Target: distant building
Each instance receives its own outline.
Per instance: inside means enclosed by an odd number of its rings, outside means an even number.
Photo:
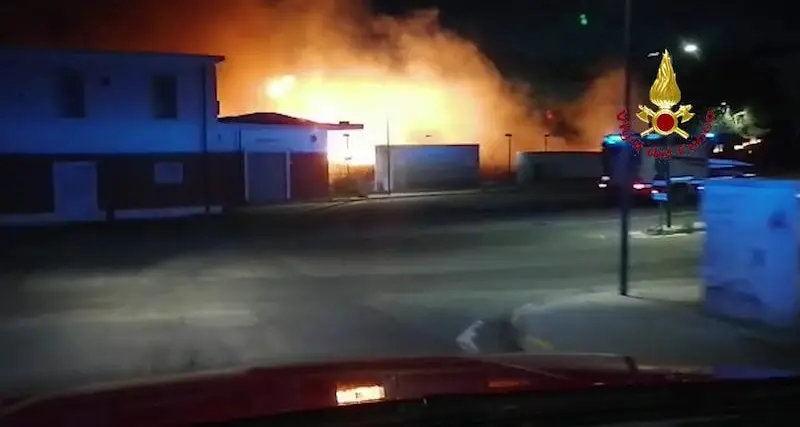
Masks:
[[[249,115],[261,122],[246,121],[248,116],[218,120],[216,67],[223,57],[178,54],[19,50],[0,49],[0,157],[0,223],[8,224],[107,220],[128,218],[170,216],[219,211],[224,207],[247,204],[249,175],[272,172],[252,170],[259,165],[248,162],[247,152],[317,152],[315,161],[295,159],[286,164],[325,163],[325,135],[310,137],[325,125],[304,121],[271,120],[277,116]],[[298,194],[311,197],[324,196],[319,189]],[[283,179],[298,183],[307,181],[284,173]],[[296,197],[290,192],[284,192],[282,197],[269,201],[280,201]],[[314,139],[322,149],[309,150]],[[253,141],[256,136],[271,143]]]

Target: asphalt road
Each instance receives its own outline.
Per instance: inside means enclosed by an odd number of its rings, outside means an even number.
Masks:
[[[492,319],[523,303],[612,284],[616,278],[619,234],[615,212],[606,210],[556,213],[526,211],[513,215],[484,209],[472,216],[452,217],[460,201],[437,211],[422,201],[375,201],[351,204],[333,204],[320,211],[253,214],[243,219],[206,222],[181,222],[97,229],[55,230],[18,239],[14,251],[4,256],[0,284],[0,394],[68,387],[95,382],[231,366],[370,357],[460,354],[455,337],[477,319]],[[632,280],[643,285],[655,280],[696,277],[700,238],[696,235],[664,239],[632,239]],[[641,229],[656,222],[653,211],[639,211],[632,226]],[[487,350],[509,350],[499,334]]]

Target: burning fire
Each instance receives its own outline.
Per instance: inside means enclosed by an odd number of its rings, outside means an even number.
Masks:
[[[333,131],[328,132],[329,158],[334,163],[347,162],[357,165],[369,165],[375,163],[375,145],[401,144],[479,141],[482,133],[487,130],[481,126],[481,117],[487,113],[479,102],[471,102],[479,94],[470,92],[469,88],[435,78],[419,79],[412,77],[387,76],[381,69],[366,69],[347,75],[322,72],[280,76],[269,79],[263,84],[264,103],[281,113],[325,123],[347,121],[364,125],[364,130],[347,132]]]

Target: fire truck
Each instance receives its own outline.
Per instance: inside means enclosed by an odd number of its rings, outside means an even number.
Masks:
[[[600,178],[598,188],[618,191],[610,194],[616,195],[623,184],[624,171],[631,177],[629,181],[630,190],[636,198],[662,201],[666,199],[668,184],[670,188],[669,194],[673,201],[680,202],[690,199],[695,199],[702,190],[704,182],[715,179],[746,178],[756,177],[753,163],[734,158],[725,147],[741,147],[743,143],[734,137],[707,133],[705,143],[695,150],[677,150],[676,145],[680,143],[656,134],[651,134],[641,139],[644,146],[638,152],[618,134],[605,135],[602,145],[603,174]],[[650,147],[663,150],[672,146],[672,156],[663,159],[647,154]]]

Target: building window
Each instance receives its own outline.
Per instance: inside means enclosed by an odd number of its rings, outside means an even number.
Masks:
[[[153,111],[154,117],[161,119],[174,119],[178,117],[177,82],[177,77],[168,75],[155,76],[152,81],[152,93]]]
[[[59,114],[61,117],[72,118],[82,118],[86,116],[85,81],[83,73],[76,70],[62,70],[58,76],[58,94],[57,92]]]
[[[162,185],[178,185],[183,183],[184,177],[183,164],[179,162],[162,162],[154,164],[154,183]]]

